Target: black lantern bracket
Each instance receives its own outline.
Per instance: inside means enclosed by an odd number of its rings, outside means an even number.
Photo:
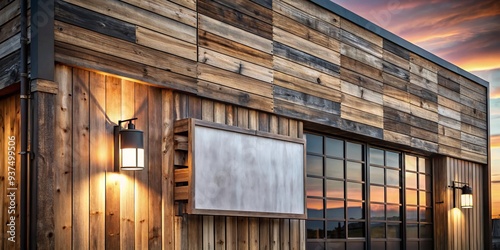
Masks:
[[[121,163],[120,158],[120,132],[124,129],[122,125],[124,123],[128,122],[127,129],[135,129],[135,125],[131,122],[138,119],[137,117],[133,118],[123,120],[119,120],[117,125],[114,126],[114,172],[119,172]]]
[[[452,181],[452,185],[447,187],[452,188],[453,192],[453,207],[455,208],[457,207],[456,200],[456,190],[459,189],[462,191],[462,194],[472,194],[472,189],[469,185],[469,183],[456,181]]]

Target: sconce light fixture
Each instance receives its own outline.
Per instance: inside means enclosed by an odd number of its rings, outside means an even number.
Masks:
[[[130,118],[132,119],[120,120],[118,121],[118,125],[114,127],[114,171],[125,170],[140,170],[144,169],[144,154],[143,131],[135,129],[135,125],[131,122],[138,119],[136,118]],[[128,122],[126,130],[123,128],[121,124],[125,122]]]
[[[460,199],[460,207],[463,208],[472,208],[473,206],[473,202],[472,189],[469,185],[468,183],[453,181],[453,185],[449,187],[453,188],[453,197],[454,207],[458,207],[456,205],[456,195],[455,190],[460,189],[462,192]]]

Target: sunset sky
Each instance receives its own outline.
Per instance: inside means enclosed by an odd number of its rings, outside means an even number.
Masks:
[[[332,1],[347,9],[438,56],[490,82],[490,109],[492,170],[493,210],[493,217],[500,218],[500,38],[500,1],[496,0],[475,1],[469,0],[464,1],[442,0],[373,0],[369,1],[361,0],[334,0]]]

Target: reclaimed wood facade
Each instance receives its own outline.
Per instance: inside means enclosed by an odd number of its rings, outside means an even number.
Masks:
[[[442,184],[456,179],[451,177],[464,166],[463,178],[470,171],[476,173],[470,181],[480,186],[488,173],[488,125],[487,88],[363,28],[337,14],[306,0],[146,0],[55,0],[54,13],[55,61],[56,65],[54,98],[40,106],[40,118],[48,111],[53,119],[47,126],[53,138],[53,169],[41,173],[40,180],[52,184],[45,189],[53,200],[48,201],[39,247],[62,249],[78,248],[197,249],[301,249],[305,247],[305,224],[303,220],[189,215],[177,216],[173,198],[173,121],[189,117],[300,138],[304,129],[321,130],[412,151],[429,156],[444,155],[449,162],[440,166],[448,177]],[[144,130],[147,171],[112,173],[112,129],[117,120],[138,116],[137,128]],[[19,0],[0,2],[0,90],[13,86],[19,81]],[[464,226],[448,216],[448,248],[455,247],[462,232],[451,231]],[[484,222],[482,206],[477,205],[471,218],[477,223]],[[474,239],[481,242],[484,232],[476,229]],[[478,204],[489,195],[475,195]],[[470,244],[468,249],[481,249],[481,245]],[[42,104],[46,99],[32,99]]]

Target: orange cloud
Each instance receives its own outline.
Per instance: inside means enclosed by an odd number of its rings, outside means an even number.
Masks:
[[[494,135],[490,137],[491,139],[491,147],[494,148],[500,148],[500,135]]]

